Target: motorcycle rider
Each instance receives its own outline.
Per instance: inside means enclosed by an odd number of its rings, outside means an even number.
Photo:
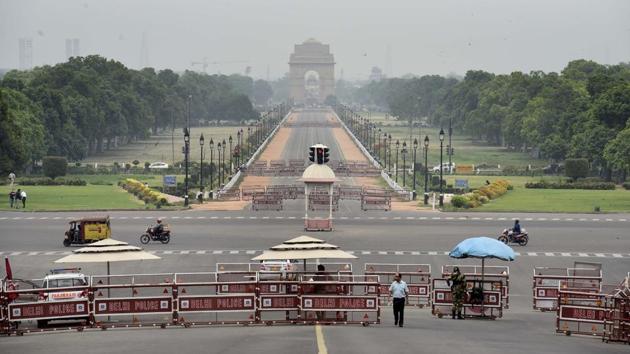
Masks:
[[[155,221],[158,223],[154,226],[152,231],[155,236],[159,236],[162,234],[164,227],[162,223],[162,219],[160,218],[159,218]]]
[[[512,231],[514,236],[517,236],[521,234],[521,229],[520,224],[518,219],[517,218],[514,222],[514,227],[513,225]]]

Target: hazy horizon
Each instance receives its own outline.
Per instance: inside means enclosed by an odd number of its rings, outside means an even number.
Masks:
[[[496,73],[537,70],[560,71],[569,61],[584,58],[608,65],[630,61],[630,1],[616,0],[594,1],[502,1],[498,0],[470,1],[397,1],[393,3],[359,0],[304,2],[281,0],[257,1],[253,0],[183,1],[113,1],[75,0],[62,1],[24,0],[19,2],[0,0],[0,69],[19,68],[18,38],[33,38],[33,67],[66,61],[66,38],[79,38],[79,56],[97,54],[120,61],[131,68],[139,68],[143,62],[157,69],[169,68],[178,71],[189,69],[202,70],[201,66],[191,66],[192,61],[209,60],[208,73],[243,73],[249,65],[252,77],[276,79],[288,71],[288,60],[294,45],[312,37],[330,46],[336,62],[336,79],[342,71],[345,79],[366,79],[374,65],[382,68],[387,76],[463,73],[470,69],[481,69]]]

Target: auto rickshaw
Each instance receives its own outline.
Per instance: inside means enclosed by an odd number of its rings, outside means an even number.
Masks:
[[[67,247],[73,244],[84,244],[99,241],[111,237],[111,229],[109,216],[104,217],[95,217],[85,218],[69,221],[70,226],[69,230],[65,232],[65,237],[62,244]]]

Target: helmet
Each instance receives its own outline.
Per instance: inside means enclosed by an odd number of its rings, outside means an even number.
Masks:
[[[517,219],[515,219],[515,223],[519,223],[519,220]]]
[[[460,272],[459,267],[455,266],[453,269],[453,272],[455,272],[459,273]]]
[[[161,223],[162,221],[161,217],[160,219],[159,217],[156,221],[158,222],[156,223]]]

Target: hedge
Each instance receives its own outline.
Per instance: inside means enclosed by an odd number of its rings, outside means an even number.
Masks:
[[[554,182],[540,181],[538,182],[528,182],[525,184],[525,188],[536,189],[574,189],[597,190],[614,190],[616,185],[612,182],[576,182],[572,183],[562,182]]]
[[[622,184],[623,188],[627,190],[630,190],[630,182],[626,182]]]
[[[54,179],[46,177],[41,177],[39,178],[21,178],[16,180],[17,184],[25,186],[59,186],[63,185],[74,186],[86,186],[87,182],[84,180],[76,178],[74,179],[68,179],[58,178]]]
[[[133,194],[139,199],[142,200],[147,204],[155,204],[157,208],[160,208],[161,206],[168,205],[168,201],[158,192],[153,190],[147,186],[142,182],[131,178],[127,178],[122,182],[120,182],[120,186],[124,189]]]
[[[507,191],[512,189],[511,184],[505,180],[497,180],[488,185],[486,185],[472,192],[461,195],[454,196],[451,200],[451,206],[458,208],[475,208],[487,203],[492,199],[495,199],[507,193]]]

